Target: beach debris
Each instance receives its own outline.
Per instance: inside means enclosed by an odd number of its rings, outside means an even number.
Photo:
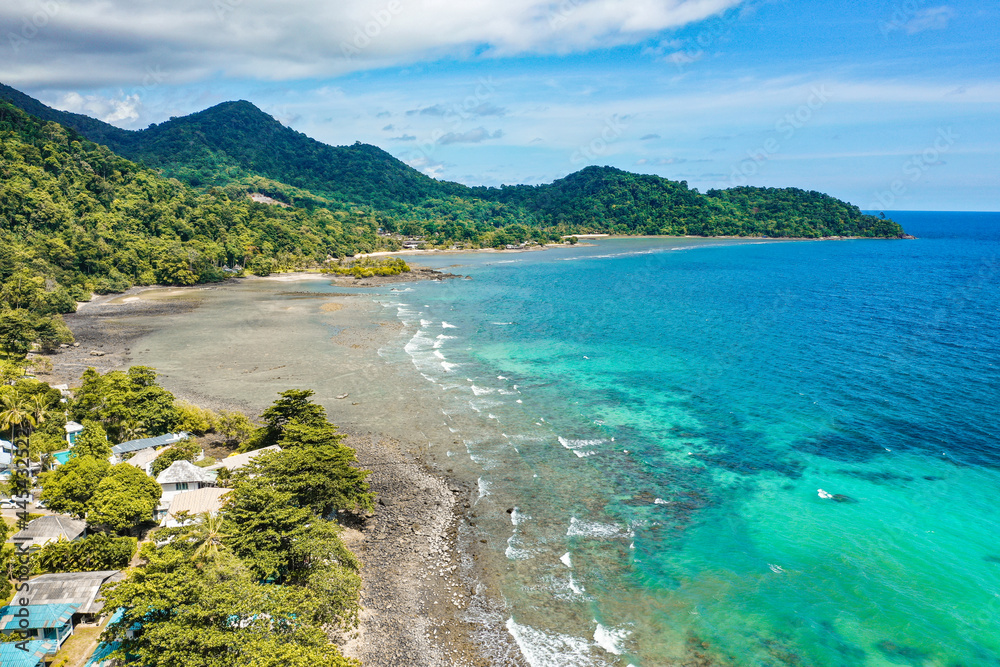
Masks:
[[[345,394],[337,395],[336,398],[339,399],[344,399],[348,397],[350,395],[347,393],[343,393]]]

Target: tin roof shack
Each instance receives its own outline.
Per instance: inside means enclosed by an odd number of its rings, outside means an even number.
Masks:
[[[16,543],[26,543],[28,549],[39,548],[49,542],[56,542],[62,539],[69,541],[74,541],[83,537],[86,532],[86,522],[74,519],[68,516],[54,514],[40,517],[29,522],[27,527],[15,534],[11,539]]]
[[[29,639],[53,642],[56,651],[73,632],[73,617],[77,609],[77,604],[42,604],[25,606],[11,605],[0,608],[0,633],[7,635],[18,633],[28,633]],[[6,662],[1,663],[6,667]]]
[[[231,471],[236,470],[245,466],[253,459],[262,454],[268,452],[280,452],[281,448],[277,445],[273,445],[241,454],[229,456],[206,468],[204,470],[216,472],[223,468]]]
[[[156,448],[174,444],[187,439],[191,436],[185,432],[171,433],[158,436],[128,441],[112,446],[113,458],[112,463],[119,463],[125,460],[124,456],[128,454],[150,448]]]
[[[10,642],[0,643],[0,664],[4,667],[43,667],[47,659],[52,659],[58,649],[53,641],[29,640],[20,649],[16,643]]]
[[[220,511],[223,501],[223,497],[231,489],[207,487],[178,493],[172,498],[168,512],[161,523],[163,527],[171,528],[192,523],[199,514],[206,514],[214,515]]]
[[[80,622],[92,622],[100,615],[104,604],[99,595],[101,586],[109,581],[118,581],[124,578],[124,574],[116,570],[111,571],[58,573],[45,574],[29,580],[27,590],[19,593],[19,599],[26,598],[29,605],[39,605],[62,604],[75,605],[77,609],[73,616],[74,625]]]

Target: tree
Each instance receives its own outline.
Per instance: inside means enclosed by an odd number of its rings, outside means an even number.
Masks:
[[[158,435],[169,432],[177,425],[180,416],[174,405],[174,395],[156,384],[156,373],[154,369],[142,366],[133,366],[127,372],[111,371],[102,376],[93,369],[85,371],[70,410],[74,419],[81,422],[86,419],[93,419],[101,422],[113,442],[119,442],[146,434]]]
[[[151,478],[156,478],[162,471],[166,469],[173,463],[180,460],[184,460],[193,462],[197,456],[201,453],[201,448],[195,443],[187,439],[172,446],[158,456],[152,463],[150,469]]]
[[[287,390],[280,393],[281,397],[261,414],[264,424],[244,446],[244,452],[276,444],[282,439],[286,427],[290,424],[298,424],[304,426],[322,427],[328,424],[325,409],[321,406],[308,400],[315,393],[310,390]]]
[[[99,533],[71,542],[61,538],[58,542],[49,542],[40,549],[35,558],[36,565],[44,572],[81,572],[125,569],[136,551],[137,539],[132,537],[113,537],[106,533]]]
[[[152,520],[154,511],[158,505],[162,492],[161,487],[141,470],[127,463],[121,463],[110,467],[107,474],[100,482],[87,504],[87,520],[89,524],[106,526],[112,530],[121,533],[132,530],[140,524]]]
[[[72,449],[74,457],[89,456],[94,458],[107,460],[112,454],[112,447],[108,441],[106,432],[100,423],[94,420],[85,419],[82,424],[84,429],[78,436]]]
[[[253,479],[257,485],[269,485],[280,492],[290,494],[292,501],[301,507],[307,508],[319,516],[326,516],[337,510],[364,512],[374,510],[374,498],[366,481],[370,472],[352,466],[356,461],[355,450],[340,444],[314,444],[309,446],[289,447],[279,452],[267,452],[259,455],[243,468],[233,472],[232,477],[237,485]],[[296,426],[288,428],[288,433],[305,432],[310,435],[322,430]]]
[[[85,517],[91,497],[111,468],[111,464],[106,460],[88,456],[72,457],[67,463],[50,472],[40,475],[42,490],[41,498],[53,511],[72,515],[81,519]]]
[[[259,486],[253,482],[240,484],[230,491],[222,509],[227,537],[224,541],[227,547],[246,564],[259,579],[281,579],[289,570],[294,539],[302,527],[314,520],[312,513],[295,505],[291,494],[280,492],[268,486]]]
[[[202,513],[199,517],[198,522],[191,526],[188,532],[184,533],[179,539],[188,541],[196,548],[190,559],[197,563],[202,563],[213,560],[218,556],[224,540],[229,536],[223,532],[224,520],[219,514]]]

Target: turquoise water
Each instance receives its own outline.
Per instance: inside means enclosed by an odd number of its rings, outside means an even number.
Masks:
[[[406,353],[445,405],[443,417],[456,438],[446,453],[453,465],[480,478],[479,532],[491,540],[510,617],[506,625],[532,665],[1000,666],[1000,443],[997,438],[1000,397],[1000,214],[900,213],[894,216],[919,240],[761,243],[648,239],[604,239],[590,248],[438,258],[473,280],[417,284],[382,299],[408,327]]]

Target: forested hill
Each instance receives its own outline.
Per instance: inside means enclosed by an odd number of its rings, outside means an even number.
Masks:
[[[855,206],[820,193],[793,189],[743,187],[702,194],[682,182],[605,167],[589,167],[550,184],[535,186],[472,187],[432,179],[376,147],[359,143],[349,146],[329,146],[290,129],[246,101],[228,102],[138,131],[126,131],[81,115],[56,111],[11,88],[0,85],[0,96],[41,118],[64,123],[119,154],[203,191],[222,186],[232,199],[256,191],[302,208],[363,211],[387,231],[423,237],[431,244],[457,242],[475,246],[540,241],[572,233],[671,234],[794,237],[851,236],[896,238],[904,231],[893,221],[865,215]]]

